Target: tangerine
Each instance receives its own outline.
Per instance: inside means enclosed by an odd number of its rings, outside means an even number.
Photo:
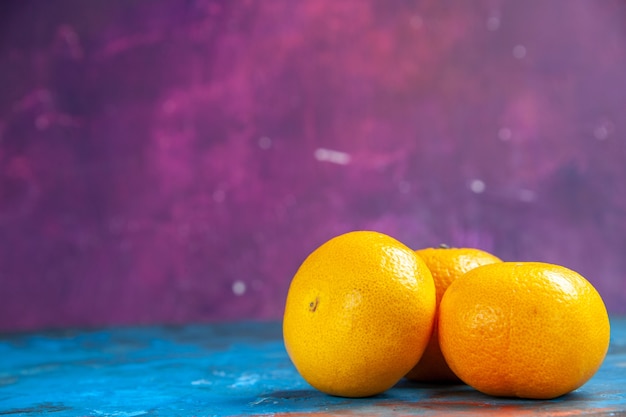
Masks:
[[[444,244],[436,248],[426,248],[415,251],[425,262],[432,274],[436,289],[437,310],[445,291],[454,280],[470,270],[482,265],[498,262],[503,262],[499,258],[485,251],[475,248],[451,248]],[[436,312],[432,335],[420,361],[406,376],[410,380],[425,382],[440,382],[456,383],[460,382],[459,378],[451,371],[443,356],[439,345],[437,324],[439,315]]]
[[[283,322],[284,343],[289,356],[301,376],[316,389],[332,395],[350,397],[363,397],[375,395],[389,389],[415,365],[423,353],[432,331],[436,300],[435,287],[430,271],[424,262],[414,251],[390,236],[372,231],[354,231],[332,238],[312,252],[301,265],[293,278],[288,291]]]
[[[453,281],[443,296],[439,310],[439,342],[447,364],[460,379],[477,390],[489,395],[538,399],[556,398],[578,388],[591,378],[601,365],[608,349],[610,333],[609,318],[601,296],[587,280],[576,272],[562,266],[537,262],[501,262],[477,267]]]

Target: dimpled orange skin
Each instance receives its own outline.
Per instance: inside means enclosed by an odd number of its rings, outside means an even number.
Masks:
[[[497,257],[481,249],[471,248],[452,248],[442,244],[440,247],[420,249],[415,252],[423,259],[433,275],[436,291],[437,309],[445,291],[454,280],[470,270],[482,265],[503,261]],[[437,326],[438,318],[436,313],[435,322],[432,335],[420,361],[406,376],[410,380],[423,382],[450,383],[460,383],[460,379],[450,370],[440,350]]]
[[[390,388],[406,374],[419,360],[431,334],[435,310],[435,286],[430,272],[424,262],[409,248],[387,235],[369,231],[355,231],[333,238],[315,250],[302,264],[292,280],[286,302],[283,324],[284,343],[289,356],[302,377],[315,388],[331,395],[349,397],[364,397],[378,394]]]
[[[443,296],[439,311],[439,341],[448,365],[465,383],[488,395],[537,399],[549,399],[558,397],[578,388],[591,378],[601,365],[609,346],[610,326],[606,309],[600,295],[590,283],[576,272],[561,266],[535,262],[502,262],[475,268],[453,282]]]

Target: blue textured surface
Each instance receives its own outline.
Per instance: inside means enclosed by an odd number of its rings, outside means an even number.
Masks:
[[[47,414],[74,416],[221,416],[244,415],[417,415],[426,416],[453,412],[463,415],[598,415],[615,416],[626,415],[626,318],[613,318],[611,347],[602,368],[582,389],[555,400],[539,401],[491,398],[462,385],[450,386],[419,385],[404,381],[382,395],[366,399],[347,399],[328,396],[313,389],[296,373],[283,348],[280,324],[247,322],[169,327],[117,328],[94,331],[62,331],[5,335],[0,336],[0,415],[30,415]]]

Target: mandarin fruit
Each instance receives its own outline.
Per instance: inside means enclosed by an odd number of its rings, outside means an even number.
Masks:
[[[451,248],[445,245],[439,247],[420,249],[415,252],[423,259],[433,275],[436,290],[437,308],[444,293],[451,283],[466,272],[479,266],[498,262],[502,262],[499,258],[485,251],[474,248]],[[459,378],[452,372],[446,363],[439,346],[437,324],[437,312],[432,335],[420,361],[406,376],[410,380],[425,382],[460,382]]]
[[[565,394],[580,387],[593,376],[603,361],[609,345],[610,327],[607,311],[599,294],[589,282],[576,272],[561,266],[536,262],[504,262],[477,267],[452,282],[442,298],[439,310],[439,342],[447,363],[457,376],[477,390],[489,395],[538,399],[551,399]]]
[[[370,231],[355,231],[333,238],[312,252],[301,265],[291,282],[286,302],[283,324],[284,343],[289,356],[302,377],[316,389],[332,395],[350,397],[372,396],[390,388],[406,374],[419,360],[432,332],[436,298],[432,276],[424,261],[405,245],[387,235]]]

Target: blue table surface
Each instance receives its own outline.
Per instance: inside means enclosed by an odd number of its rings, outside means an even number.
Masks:
[[[298,374],[288,358],[283,346],[280,322],[242,322],[200,325],[120,328],[83,331],[73,330],[0,335],[0,415],[117,416],[232,416],[241,415],[380,416],[384,415],[423,416],[454,414],[463,416],[516,415],[569,416],[573,415],[626,416],[626,317],[613,317],[610,349],[603,365],[596,375],[579,390],[554,400],[544,401],[493,398],[479,393],[465,385],[423,385],[403,380],[386,393],[367,399],[351,399],[328,396],[311,388]]]

